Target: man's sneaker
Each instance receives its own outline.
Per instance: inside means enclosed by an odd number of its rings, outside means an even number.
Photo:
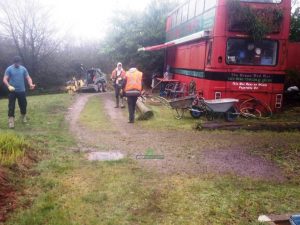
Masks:
[[[27,119],[26,115],[21,115],[21,118],[23,123],[27,123]]]
[[[9,128],[12,129],[16,126],[14,124],[15,120],[14,122],[14,117],[9,117]]]

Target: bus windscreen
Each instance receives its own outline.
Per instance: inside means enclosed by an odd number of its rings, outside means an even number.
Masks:
[[[267,40],[257,41],[255,42],[251,40],[245,39],[230,38],[227,43],[226,62],[231,65],[246,65],[269,66],[275,66],[277,62],[278,45],[278,41]]]

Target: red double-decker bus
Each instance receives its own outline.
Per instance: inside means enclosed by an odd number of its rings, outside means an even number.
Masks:
[[[197,91],[202,92],[205,99],[232,98],[237,98],[243,101],[251,98],[259,100],[270,107],[274,111],[280,110],[282,106],[285,72],[287,64],[287,53],[290,23],[291,7],[291,0],[188,0],[169,14],[166,23],[166,43],[142,49],[148,51],[166,49],[165,65],[169,65],[176,79],[188,84],[192,80],[196,82]],[[261,39],[257,40],[246,32],[247,28],[241,19],[241,13],[237,11],[232,11],[232,4],[237,4],[250,10],[257,16],[262,16],[265,22],[271,26],[268,33]]]

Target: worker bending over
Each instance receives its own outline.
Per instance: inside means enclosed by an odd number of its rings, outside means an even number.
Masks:
[[[127,98],[129,115],[129,123],[134,123],[135,115],[135,110],[138,97],[141,95],[142,89],[142,81],[143,73],[139,71],[135,68],[131,68],[126,74],[124,82],[124,91]]]
[[[124,100],[122,92],[122,88],[126,73],[123,69],[122,67],[122,63],[119,62],[117,65],[116,69],[113,70],[111,78],[113,82],[113,85],[115,90],[116,104],[115,108],[119,108],[119,103],[121,97],[121,108],[124,108]]]

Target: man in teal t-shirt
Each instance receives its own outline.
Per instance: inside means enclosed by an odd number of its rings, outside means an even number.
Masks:
[[[3,80],[3,82],[8,88],[10,92],[8,97],[9,97],[8,111],[9,123],[9,128],[14,128],[15,108],[15,104],[18,99],[18,103],[21,113],[22,120],[25,124],[27,121],[26,117],[27,109],[27,103],[26,94],[25,81],[26,79],[30,88],[30,89],[34,89],[35,87],[29,74],[26,68],[20,65],[21,61],[21,58],[17,55],[14,59],[14,64],[8,67],[5,72]]]

